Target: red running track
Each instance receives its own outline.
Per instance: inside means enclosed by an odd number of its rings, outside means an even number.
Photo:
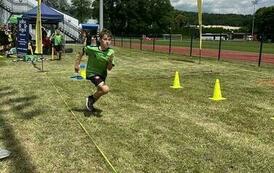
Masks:
[[[238,60],[254,62],[258,62],[259,60],[259,53],[247,52],[236,51],[228,50],[222,50],[221,53],[220,59],[227,59]],[[189,56],[190,52],[190,48],[182,47],[174,47],[174,45],[171,49],[171,53],[176,54],[182,55]],[[202,57],[208,57],[212,58],[214,57],[218,58],[218,50],[210,49],[202,49]],[[265,63],[274,64],[274,54],[262,54],[262,56],[261,63]],[[155,49],[154,47],[155,52],[161,52],[168,53],[169,51],[169,46],[159,45],[155,45]],[[153,45],[149,45],[143,44],[142,46],[142,50],[146,50],[153,51]],[[195,48],[193,48],[192,52],[192,56],[199,56],[199,49]],[[137,49],[141,49],[139,44],[136,43],[132,43],[131,48]],[[123,42],[123,47],[129,48],[130,44],[127,42]],[[114,46],[122,46],[121,43],[116,41]]]

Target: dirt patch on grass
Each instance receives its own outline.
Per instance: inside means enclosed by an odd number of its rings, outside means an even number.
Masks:
[[[259,85],[270,86],[274,87],[274,79],[265,79],[263,80],[258,80],[257,83]]]

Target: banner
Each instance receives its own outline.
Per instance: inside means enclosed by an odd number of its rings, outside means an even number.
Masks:
[[[198,12],[198,20],[199,24],[200,38],[200,51],[202,48],[202,12],[203,14],[202,8],[203,0],[197,0]]]
[[[18,21],[18,26],[17,43],[17,55],[20,59],[21,58],[27,54],[28,46],[29,27],[29,26],[26,20],[25,20],[22,19]]]
[[[35,54],[43,54],[42,43],[42,31],[41,16],[41,0],[37,0],[38,2],[37,10],[36,23],[36,30],[35,35],[36,33],[36,43]]]

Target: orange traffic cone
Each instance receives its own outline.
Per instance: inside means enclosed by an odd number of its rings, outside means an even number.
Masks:
[[[216,101],[226,100],[225,99],[227,98],[223,98],[221,92],[219,79],[216,79],[216,80],[214,88],[213,97],[209,99]]]
[[[178,71],[176,71],[175,76],[173,83],[173,86],[170,86],[171,88],[178,89],[183,87],[180,85],[180,80]]]

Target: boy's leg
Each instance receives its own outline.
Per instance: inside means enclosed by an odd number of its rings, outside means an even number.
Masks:
[[[55,49],[56,48],[52,47],[52,60],[54,60],[54,53]]]
[[[95,108],[93,108],[93,104],[102,96],[108,93],[109,91],[109,87],[103,82],[101,82],[97,87],[97,91],[92,95],[87,98],[86,102],[86,106],[89,111],[91,111]]]
[[[94,97],[96,101],[102,96],[108,93],[109,92],[109,88],[103,81],[100,86],[100,83],[97,87],[97,91],[93,94],[93,98]]]
[[[62,51],[63,50],[59,51],[58,58],[60,61],[61,59]]]

